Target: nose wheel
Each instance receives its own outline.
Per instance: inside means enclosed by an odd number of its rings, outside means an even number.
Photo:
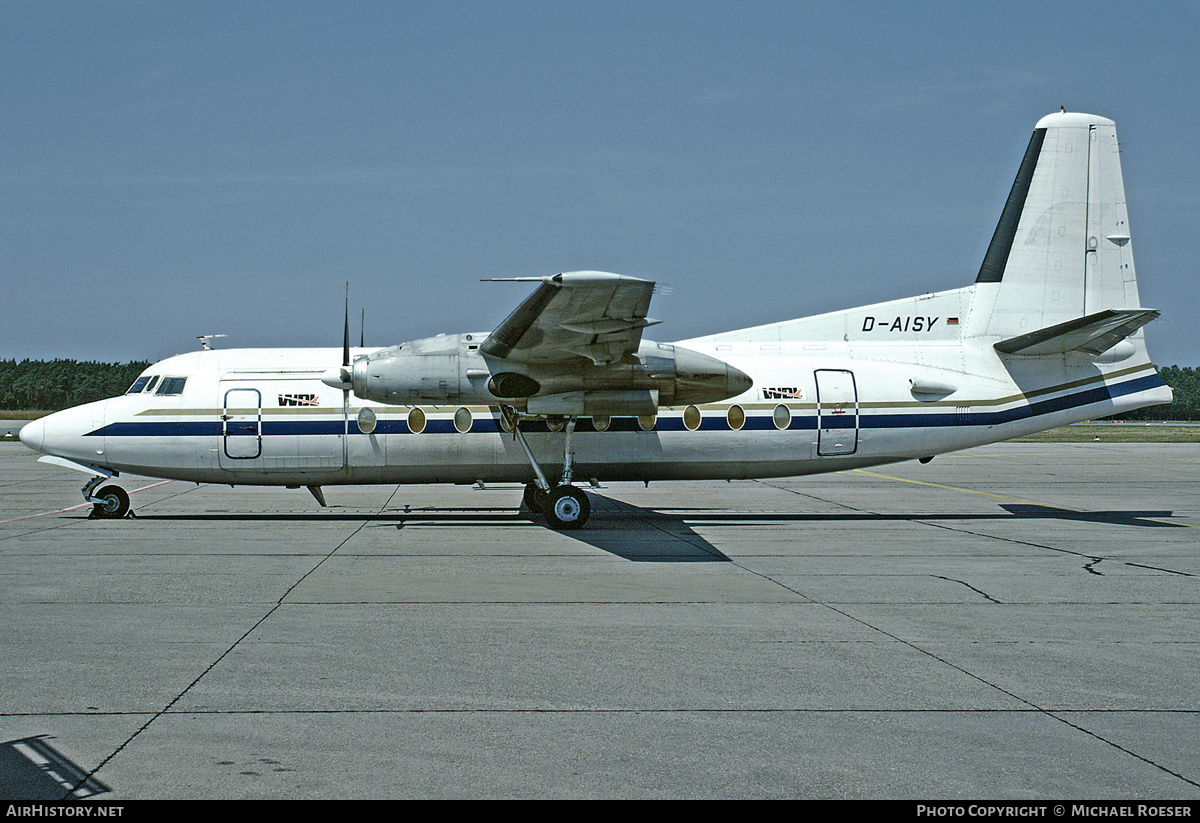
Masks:
[[[130,511],[130,498],[128,494],[122,487],[115,485],[109,485],[101,488],[93,495],[87,498],[94,504],[90,516],[94,518],[117,519],[126,517]]]

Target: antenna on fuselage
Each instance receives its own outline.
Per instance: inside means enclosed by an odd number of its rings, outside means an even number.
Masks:
[[[208,335],[199,336],[195,338],[201,341],[203,351],[210,351],[214,349],[210,344],[211,339],[222,338],[228,336],[224,334],[212,334]]]

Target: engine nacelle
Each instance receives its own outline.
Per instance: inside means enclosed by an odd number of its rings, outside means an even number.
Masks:
[[[409,405],[434,404],[459,404],[510,405],[533,414],[583,416],[595,415],[628,416],[652,414],[659,405],[676,406],[714,402],[741,394],[753,385],[749,376],[720,359],[669,344],[643,340],[636,357],[600,366],[582,357],[556,363],[524,363],[483,354],[479,348],[487,334],[463,334],[421,339],[366,355],[355,360],[348,375],[355,396],[380,402]],[[331,373],[329,385],[347,386]]]
[[[350,369],[351,383],[355,396],[373,401],[410,405],[472,403],[493,404],[497,401],[486,385],[491,373],[478,350],[478,343],[488,335],[458,335],[442,335],[418,340],[391,347],[357,358]]]

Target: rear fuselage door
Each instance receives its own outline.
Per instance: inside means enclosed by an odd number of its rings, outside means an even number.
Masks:
[[[818,436],[817,452],[819,456],[849,455],[856,451],[858,435],[858,402],[855,381],[852,372],[845,370],[824,369],[814,371],[817,390]]]

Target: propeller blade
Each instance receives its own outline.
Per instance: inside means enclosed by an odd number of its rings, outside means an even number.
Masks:
[[[350,390],[349,386],[350,368],[350,335],[349,318],[348,281],[346,281],[345,313],[344,318],[343,359],[341,374],[343,390],[343,416],[344,428],[342,440],[343,454],[343,472],[349,474],[348,440],[349,434],[349,400]]]
[[[349,323],[348,300],[348,280],[346,286],[345,313],[343,352],[343,360],[342,364],[345,368],[350,366],[350,336]]]

